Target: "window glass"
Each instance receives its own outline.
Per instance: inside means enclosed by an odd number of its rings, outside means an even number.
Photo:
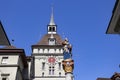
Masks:
[[[45,68],[45,62],[43,62],[42,65],[42,70],[46,69]]]
[[[2,78],[2,80],[7,80],[7,78]]]
[[[3,64],[7,64],[8,58],[9,57],[2,57],[2,59],[1,63]]]
[[[1,74],[2,80],[9,80],[9,78],[8,78],[10,74]]]
[[[61,70],[61,62],[58,63],[59,67],[59,70]]]

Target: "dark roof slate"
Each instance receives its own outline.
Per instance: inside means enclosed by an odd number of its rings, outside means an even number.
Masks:
[[[120,73],[115,72],[113,76],[112,75],[111,79],[114,80],[118,77],[120,78]]]
[[[6,46],[1,49],[18,49],[14,46]]]
[[[112,80],[109,78],[97,78],[97,80]]]
[[[0,23],[0,45],[10,45],[10,43],[5,31],[2,25],[1,20]]]

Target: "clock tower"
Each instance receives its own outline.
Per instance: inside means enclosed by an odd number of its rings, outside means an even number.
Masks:
[[[32,46],[32,55],[31,70],[31,75],[30,73],[32,80],[65,80],[65,73],[63,69],[62,63],[63,59],[63,47],[62,43],[63,41],[59,34],[57,34],[57,26],[54,21],[53,10],[52,8],[51,19],[50,17],[50,22],[47,26],[47,34],[45,34],[42,38],[37,44],[33,45]]]

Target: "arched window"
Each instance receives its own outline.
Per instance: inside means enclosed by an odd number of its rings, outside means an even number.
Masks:
[[[61,62],[57,63],[59,64],[59,70],[61,70]]]
[[[53,27],[53,31],[55,31],[55,27]]]
[[[44,72],[42,72],[42,76],[44,76]]]
[[[52,29],[53,28],[49,27],[49,31],[52,31]]]
[[[59,76],[61,76],[61,72],[59,72]]]

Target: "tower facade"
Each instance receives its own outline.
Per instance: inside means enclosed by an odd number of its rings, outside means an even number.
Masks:
[[[57,26],[54,21],[53,12],[52,10],[52,12],[50,22],[47,26],[47,34],[45,34],[42,38],[37,44],[33,45],[32,46],[32,53],[31,68],[31,74],[32,72],[31,76],[32,80],[65,80],[65,73],[62,66],[63,54],[63,48],[62,41],[63,41],[61,37],[60,37],[58,33],[57,35]]]

